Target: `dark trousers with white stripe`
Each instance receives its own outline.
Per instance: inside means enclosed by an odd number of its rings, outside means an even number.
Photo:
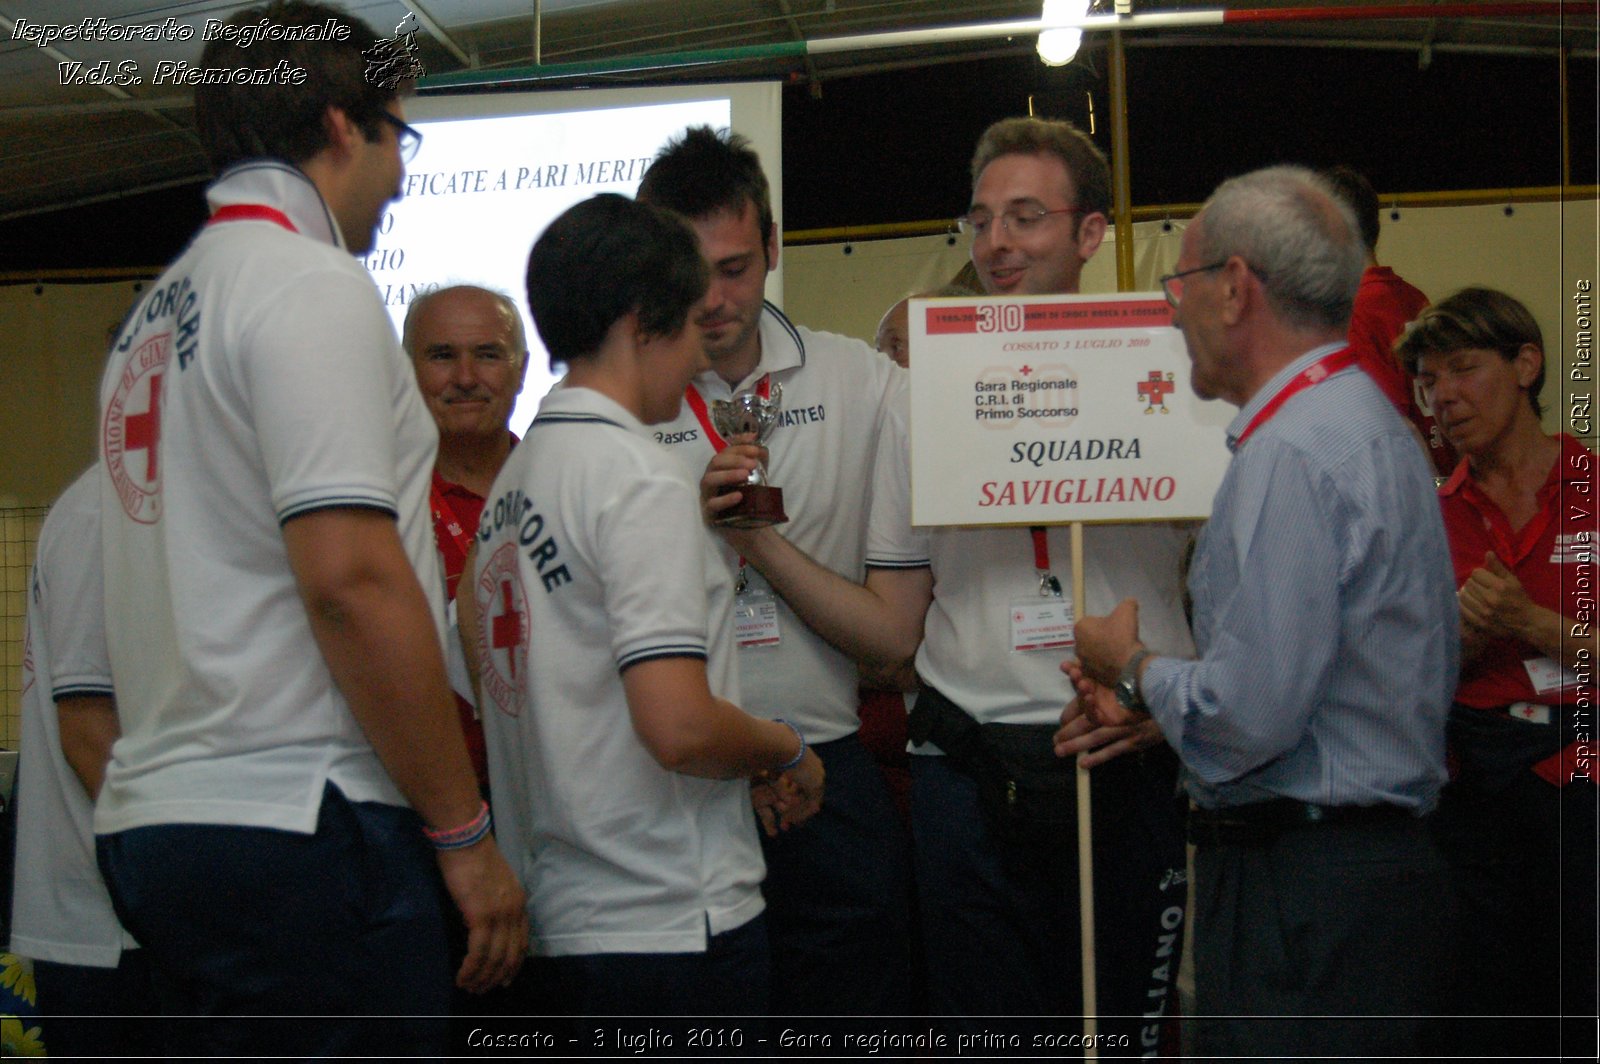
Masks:
[[[959,1034],[1008,1029],[1025,1037],[1077,1028],[1058,1019],[1082,1015],[1077,830],[1066,824],[1054,840],[1022,844],[996,835],[980,808],[976,782],[939,756],[912,756],[911,809],[931,1015],[945,1017]],[[1113,1044],[1100,1046],[1101,1056],[1138,1056],[1155,1051],[1179,968],[1187,892],[1182,803],[1176,792],[1177,761],[1165,748],[1142,755],[1129,755],[1093,769],[1097,1007],[1101,1033],[1117,1036]],[[1030,1017],[1007,1024],[993,1017]]]

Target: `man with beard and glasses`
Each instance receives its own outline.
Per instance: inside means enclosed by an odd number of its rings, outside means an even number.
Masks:
[[[912,528],[906,410],[893,408],[878,447],[864,585],[809,561],[780,535],[740,533],[733,542],[808,623],[871,669],[895,672],[913,660],[922,688],[911,716],[911,817],[930,1011],[968,1034],[999,1030],[1026,1035],[1038,1031],[1038,1018],[1081,1012],[1074,756],[1093,772],[1097,980],[1102,1028],[1136,1053],[1155,1049],[1177,972],[1186,898],[1181,809],[1175,796],[1176,762],[1153,724],[1102,728],[1079,723],[1064,757],[1051,744],[1072,689],[1060,676],[1058,653],[1016,646],[1008,619],[1018,598],[1039,601],[1042,569],[1055,577],[1061,598],[1072,601],[1068,528]],[[973,193],[961,226],[972,235],[971,258],[989,295],[1072,294],[1106,233],[1111,175],[1103,153],[1071,123],[1017,117],[996,123],[981,137],[972,161]],[[1106,610],[1129,594],[1149,602],[1149,623],[1174,645],[1189,645],[1179,591],[1179,565],[1188,532],[1173,524],[1096,525],[1085,530],[1085,587],[1089,609]],[[1060,802],[1045,822],[1005,823],[985,797],[1004,790],[992,767],[1001,753],[1060,783]]]

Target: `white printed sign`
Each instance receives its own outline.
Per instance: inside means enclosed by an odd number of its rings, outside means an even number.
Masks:
[[[911,437],[913,521],[918,525],[1040,524],[1205,518],[1229,461],[1224,429],[1237,411],[1226,403],[1200,401],[1189,386],[1189,361],[1180,332],[1171,326],[1171,309],[1160,294],[914,300],[911,304]]]

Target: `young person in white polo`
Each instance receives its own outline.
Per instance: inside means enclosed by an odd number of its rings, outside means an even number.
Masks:
[[[751,717],[737,708],[730,619],[732,573],[716,563],[694,483],[656,444],[649,427],[675,415],[686,383],[705,363],[698,330],[687,318],[707,286],[692,233],[674,216],[616,195],[601,195],[569,209],[540,236],[528,260],[529,307],[552,361],[569,366],[564,385],[552,393],[497,478],[480,520],[473,578],[475,613],[462,621],[475,634],[495,816],[528,895],[531,940],[557,996],[540,1007],[584,1015],[760,1015],[767,1011],[768,958],[751,779],[772,831],[801,821],[820,804],[824,768],[795,725]]]
[[[1026,640],[1011,625],[1014,605],[1054,599],[1057,618],[1072,601],[1070,539],[1065,528],[912,528],[909,502],[910,468],[904,416],[888,417],[878,448],[865,586],[852,586],[766,530],[730,538],[810,623],[874,668],[897,664],[912,656],[922,687],[908,725],[913,739],[911,817],[930,1011],[967,1033],[1029,1034],[1042,1017],[1081,1010],[1073,753],[1092,769],[1097,991],[1102,1030],[1144,1053],[1156,1050],[1180,957],[1186,892],[1182,809],[1176,793],[1177,760],[1153,726],[1097,728],[1077,715],[1058,746],[1054,735],[1073,692],[1058,668],[1071,647]],[[973,158],[973,195],[964,227],[973,232],[972,260],[987,294],[1037,295],[1078,292],[1083,266],[1101,244],[1110,207],[1110,168],[1090,139],[1069,123],[1031,118],[1001,120],[983,134]],[[1145,596],[1141,621],[1181,646],[1192,646],[1182,611],[1179,572],[1186,532],[1167,523],[1089,527],[1085,532],[1084,597],[1091,612],[1131,595]],[[707,487],[735,478],[751,455],[731,447]]]
[[[17,835],[10,951],[32,959],[45,1042],[52,1056],[69,1057],[161,1051],[149,1017],[155,1011],[153,987],[143,953],[118,922],[95,859],[91,810],[118,727],[106,641],[100,543],[100,507],[95,469],[81,475],[53,505],[41,529],[29,591],[22,682],[22,731],[17,789]]]
[[[437,435],[371,280],[358,261],[402,179],[405,126],[393,85],[366,81],[363,51],[377,39],[368,27],[329,7],[285,2],[235,16],[281,26],[339,26],[338,40],[211,41],[204,66],[304,69],[301,84],[203,85],[195,92],[199,135],[221,177],[207,190],[213,217],[129,315],[114,346],[101,390],[101,495],[109,647],[123,727],[94,816],[99,855],[119,916],[148,952],[170,1012],[209,1018],[183,1025],[182,1051],[226,1056],[270,1045],[287,1055],[442,1052],[450,978],[439,879],[464,915],[472,941],[456,982],[476,990],[509,980],[522,961],[522,893],[488,833],[488,810],[478,795],[444,672],[442,589],[426,506]],[[292,1017],[263,1030],[236,1017]]]
[[[860,341],[796,326],[763,298],[766,276],[777,264],[779,249],[767,181],[756,153],[737,135],[697,126],[665,145],[642,180],[638,198],[687,217],[711,272],[710,293],[697,314],[711,365],[691,382],[678,416],[658,427],[656,437],[697,482],[725,444],[708,415],[713,403],[750,390],[779,397],[780,418],[768,441],[770,482],[780,488],[787,519],[777,532],[823,566],[854,583],[863,579],[872,461],[885,411],[905,389],[904,372]],[[718,563],[738,585],[738,663],[747,706],[760,716],[793,720],[816,745],[830,776],[828,802],[804,830],[764,839],[774,970],[774,1007],[785,1015],[900,1016],[912,1010],[909,926],[910,844],[881,770],[859,739],[859,674],[853,661],[800,619],[757,570],[724,543]]]

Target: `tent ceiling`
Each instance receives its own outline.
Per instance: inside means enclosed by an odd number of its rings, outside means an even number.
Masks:
[[[35,2],[0,0],[0,210],[0,220],[197,180],[206,174],[186,88],[151,84],[159,61],[195,62],[199,54],[198,28],[249,5],[212,0],[107,0],[66,6],[74,18],[101,17],[114,26],[174,22],[197,29],[194,39],[153,43],[62,41],[46,49],[19,37],[18,22],[44,24]],[[1038,18],[1039,0],[544,0],[537,33],[542,61],[547,65],[809,41],[842,36]],[[1262,21],[1128,34],[1130,47],[1217,44],[1350,46],[1426,50],[1473,50],[1555,55],[1563,47],[1592,63],[1597,45],[1595,7],[1567,7],[1565,17],[1489,15],[1495,4],[1477,4],[1472,17],[1372,18],[1381,9],[1356,0],[1322,0],[1318,7],[1362,11],[1362,19]],[[346,7],[382,32],[399,24],[412,7],[441,31],[447,42],[425,30],[419,34],[422,62],[430,75],[523,70],[535,62],[534,0],[349,0]],[[655,67],[647,73],[609,75],[605,80],[685,81],[737,77],[774,77],[823,86],[828,80],[909,65],[1032,50],[1031,35],[919,46],[757,59],[712,66]],[[61,63],[135,62],[145,83],[121,88],[62,84]],[[1224,5],[1183,0],[1139,0],[1136,13],[1211,9]],[[1271,11],[1306,7],[1286,0],[1249,0],[1234,6]]]

